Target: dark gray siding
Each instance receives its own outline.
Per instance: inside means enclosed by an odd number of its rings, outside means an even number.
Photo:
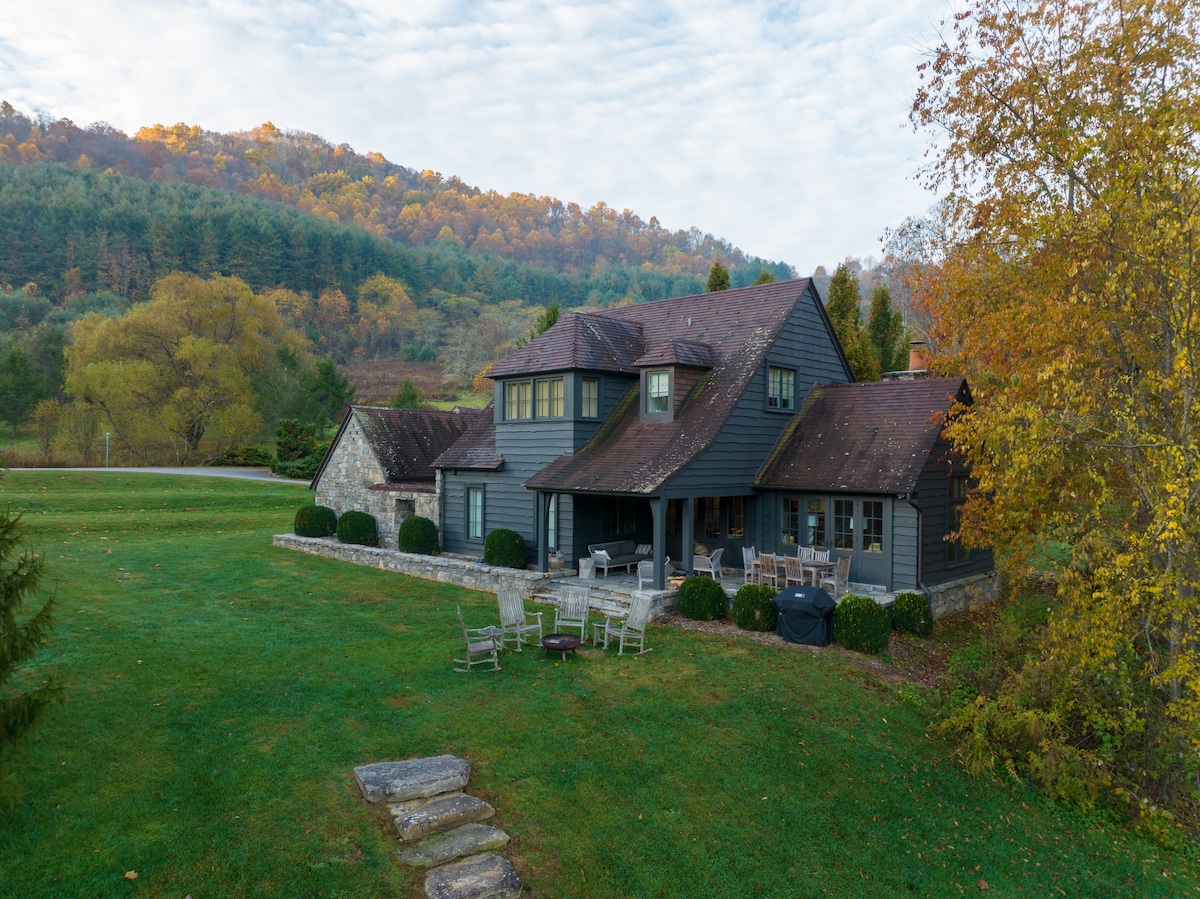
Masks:
[[[925,585],[934,585],[993,570],[994,563],[992,550],[972,550],[967,561],[950,565],[947,560],[948,508],[949,477],[966,473],[961,461],[952,459],[949,443],[938,440],[920,477],[914,499],[921,509],[922,562],[921,573]]]
[[[915,590],[918,586],[918,513],[907,501],[900,499],[893,499],[891,543],[892,561],[892,591]]]

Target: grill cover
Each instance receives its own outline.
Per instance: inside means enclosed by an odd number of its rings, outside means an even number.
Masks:
[[[778,611],[777,632],[786,642],[798,644],[825,646],[832,642],[833,618],[836,601],[823,589],[792,584],[781,592],[772,600]]]

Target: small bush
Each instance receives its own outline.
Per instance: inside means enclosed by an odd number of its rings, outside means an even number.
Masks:
[[[911,592],[906,592],[897,595],[892,609],[893,627],[898,631],[926,636],[932,633],[933,627],[933,617],[928,603],[922,594]]]
[[[678,603],[680,614],[692,620],[720,620],[725,617],[727,604],[726,596],[721,585],[707,576],[698,575],[687,578],[678,590]]]
[[[505,528],[499,528],[490,532],[485,539],[484,550],[484,564],[510,568],[523,569],[528,568],[528,552],[524,538],[518,532]]]
[[[771,631],[776,629],[778,611],[772,601],[777,591],[772,587],[766,585],[746,584],[739,589],[733,601],[732,618],[741,629],[752,631]]]
[[[377,524],[375,518],[367,513],[355,510],[347,510],[338,519],[336,530],[339,541],[345,544],[352,544],[368,546],[378,546]]]
[[[878,653],[887,648],[890,639],[891,625],[889,612],[872,598],[854,594],[845,594],[834,612],[834,640],[846,648],[865,653]]]
[[[208,463],[212,466],[231,467],[239,466],[250,467],[268,467],[272,464],[274,457],[270,451],[260,447],[236,447],[228,450],[220,456]]]
[[[436,525],[430,519],[420,516],[411,516],[403,521],[398,530],[398,547],[399,551],[432,555],[440,552],[439,536]]]
[[[308,537],[326,537],[334,534],[337,528],[337,516],[334,510],[329,507],[318,505],[300,507],[296,512],[294,524],[294,533],[299,536]]]

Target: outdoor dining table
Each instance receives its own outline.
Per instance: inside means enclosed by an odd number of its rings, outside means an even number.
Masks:
[[[810,582],[812,586],[817,586],[821,577],[826,574],[832,573],[836,567],[836,561],[814,561],[810,560],[801,562],[801,568],[803,572],[810,573]]]

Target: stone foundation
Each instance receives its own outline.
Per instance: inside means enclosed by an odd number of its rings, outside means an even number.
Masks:
[[[332,538],[307,538],[289,534],[273,536],[273,545],[352,563],[374,567],[432,581],[451,584],[473,590],[494,593],[501,589],[516,588],[528,599],[557,579],[576,574],[573,570],[544,573],[489,566],[477,562],[444,555],[435,556],[405,553],[392,549],[343,544]]]
[[[975,575],[958,580],[928,587],[932,615],[935,621],[945,616],[956,612],[965,611],[996,600],[1001,597],[1001,580],[998,573],[993,573]]]

